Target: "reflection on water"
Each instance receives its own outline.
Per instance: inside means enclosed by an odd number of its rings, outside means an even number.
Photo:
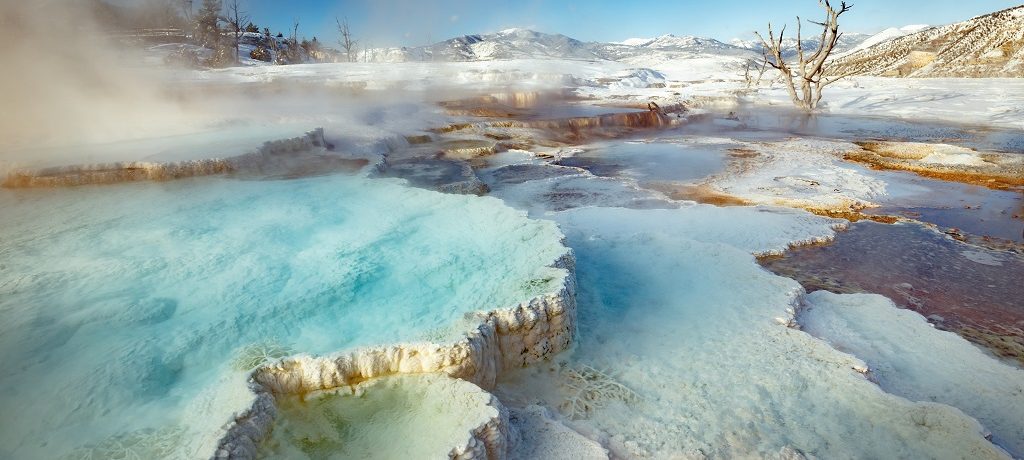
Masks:
[[[796,279],[809,291],[822,289],[835,292],[869,292],[883,294],[901,306],[917,311],[941,328],[957,332],[966,338],[987,347],[996,354],[1024,362],[1024,293],[1021,289],[1021,281],[1024,277],[1024,256],[1012,252],[988,250],[956,241],[943,234],[919,225],[909,224],[884,225],[866,221],[852,225],[848,231],[839,234],[833,243],[825,246],[798,248],[781,257],[762,259],[761,264],[777,274]]]
[[[558,165],[579,167],[587,170],[595,175],[609,177],[625,175],[636,179],[641,182],[662,181],[684,182],[704,178],[721,170],[725,163],[726,152],[698,146],[691,146],[669,143],[620,142],[601,146],[596,149],[557,161]]]
[[[873,170],[857,165],[849,165],[868,175],[884,180],[888,196],[884,197],[879,208],[866,209],[865,213],[879,215],[896,215],[940,226],[944,229],[955,229],[968,234],[1024,243],[1024,190],[998,190],[970,184],[951,182],[919,176],[910,172]]]
[[[760,110],[736,112],[737,124],[747,129],[852,140],[865,140],[876,139],[894,141],[945,143],[983,150],[992,150],[1024,154],[1024,131],[1010,129],[915,121],[892,118],[823,114],[808,114],[785,110]]]

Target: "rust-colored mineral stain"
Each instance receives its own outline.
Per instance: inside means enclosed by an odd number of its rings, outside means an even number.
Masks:
[[[862,150],[848,152],[844,155],[844,159],[865,164],[874,169],[909,171],[925,177],[977,185],[995,189],[1014,189],[1024,186],[1024,162],[1019,155],[1007,154],[985,153],[979,155],[990,163],[986,166],[952,165],[925,163],[919,161],[934,152],[935,146],[931,144],[898,143],[884,142],[855,142]]]
[[[496,153],[498,146],[493,141],[474,139],[457,139],[445,141],[439,146],[445,157],[459,159],[470,159],[478,157],[490,155]]]
[[[781,256],[759,258],[759,263],[774,273],[795,279],[809,291],[822,290],[843,293],[865,292],[885,295],[901,307],[916,310],[939,328],[957,333],[965,338],[989,349],[992,353],[1024,363],[1024,296],[1020,288],[1020,280],[1024,278],[1024,257],[1019,252],[991,250],[959,242],[924,226],[911,224],[882,225],[872,222],[860,222],[841,232],[831,244],[796,248]]]
[[[526,112],[516,110],[507,108],[495,107],[474,107],[470,108],[461,108],[457,109],[451,108],[446,109],[447,114],[454,116],[466,116],[484,118],[507,118],[511,119],[523,116]]]
[[[807,211],[820,216],[845,219],[851,222],[858,222],[863,220],[867,220],[879,223],[888,224],[893,224],[902,220],[900,216],[866,214],[858,210],[842,210],[832,209],[807,207]]]
[[[723,207],[730,206],[748,206],[753,204],[738,197],[721,192],[709,186],[705,185],[683,184],[671,182],[650,182],[643,184],[643,186],[662,193],[674,200],[681,200],[694,201],[700,203]]]
[[[752,149],[746,148],[729,148],[727,150],[730,156],[736,158],[748,158],[755,157],[759,155],[757,151]]]
[[[672,119],[666,115],[655,111],[617,113],[586,117],[576,117],[547,120],[531,120],[488,123],[488,126],[499,127],[536,128],[552,130],[567,129],[590,129],[607,127],[658,128],[672,125]]]

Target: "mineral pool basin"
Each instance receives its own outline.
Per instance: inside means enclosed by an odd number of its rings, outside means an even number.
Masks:
[[[249,370],[267,360],[298,352],[324,354],[355,346],[424,340],[445,341],[463,332],[465,313],[511,306],[558,288],[566,272],[549,266],[566,251],[555,223],[531,220],[495,199],[442,194],[410,187],[400,180],[337,175],[285,181],[243,181],[221,178],[56,189],[0,190],[0,353],[5,369],[0,378],[0,458],[123,457],[206,457],[212,454],[224,423],[252,402],[245,382]]]
[[[373,379],[354,386],[302,396],[292,396],[278,399],[278,414],[271,436],[261,444],[258,454],[259,458],[318,459],[356,459],[447,458],[452,449],[463,447],[469,442],[472,431],[500,416],[496,401],[492,396],[472,383],[437,374],[395,376]]]
[[[594,148],[583,153],[559,160],[556,164],[583,168],[598,176],[628,176],[643,182],[689,182],[709,176],[722,170],[725,164],[726,151],[702,146],[693,146],[662,142],[616,142],[618,143],[599,144]]]

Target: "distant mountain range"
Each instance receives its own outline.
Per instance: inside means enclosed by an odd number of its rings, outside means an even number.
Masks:
[[[427,60],[450,61],[468,61],[525,58],[543,58],[597,60],[620,60],[653,53],[696,55],[701,54],[750,55],[750,50],[739,48],[713,39],[685,36],[665,35],[649,39],[634,39],[628,43],[612,43],[584,42],[559,34],[550,34],[524,29],[509,29],[489,34],[460,36],[426,46],[367,50],[360,54],[360,60],[384,61],[389,62]]]
[[[508,29],[496,33],[481,35],[467,35],[446,40],[429,46],[412,49],[414,55],[421,55],[435,60],[462,61],[526,58],[592,59],[602,59],[588,44],[560,34],[547,34],[525,29]]]
[[[833,63],[832,73],[840,73],[912,77],[1024,77],[1024,5],[969,19],[963,22],[931,28],[877,42],[854,52],[837,58]]]
[[[874,39],[877,35],[847,32],[843,32],[833,53],[842,53],[853,49],[867,40]],[[763,48],[762,44],[758,39],[750,40],[733,39],[729,42],[734,46],[753,51],[760,55]],[[796,56],[798,50],[796,38],[784,38],[782,44],[784,57]],[[812,50],[816,49],[818,45],[818,41],[814,39],[805,39],[800,41],[805,50]]]
[[[584,42],[559,34],[550,34],[524,29],[507,29],[495,33],[460,36],[432,44],[416,47],[364,49],[358,55],[359,61],[392,62],[417,61],[471,61],[528,58],[635,61],[665,60],[694,57],[701,55],[731,56],[759,60],[761,56],[761,45],[759,41],[734,39],[729,43],[710,38],[691,36],[664,35],[652,38],[632,38],[618,43]],[[876,35],[853,33],[844,33],[836,49],[839,53],[850,51],[867,41],[884,39],[898,36],[899,29],[891,29]],[[783,43],[785,56],[790,57],[797,53],[796,39],[786,39]],[[803,40],[804,49],[814,49],[817,45],[817,40]]]

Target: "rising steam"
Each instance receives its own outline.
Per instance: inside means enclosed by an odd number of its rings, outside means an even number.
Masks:
[[[130,65],[125,51],[109,38],[110,31],[102,29],[97,22],[96,2],[69,0],[43,0],[39,1],[6,1],[0,4],[0,53],[4,63],[0,78],[0,162],[21,162],[33,160],[26,149],[76,143],[95,143],[155,134],[194,120],[180,104],[169,101],[152,74],[138,64]]]

